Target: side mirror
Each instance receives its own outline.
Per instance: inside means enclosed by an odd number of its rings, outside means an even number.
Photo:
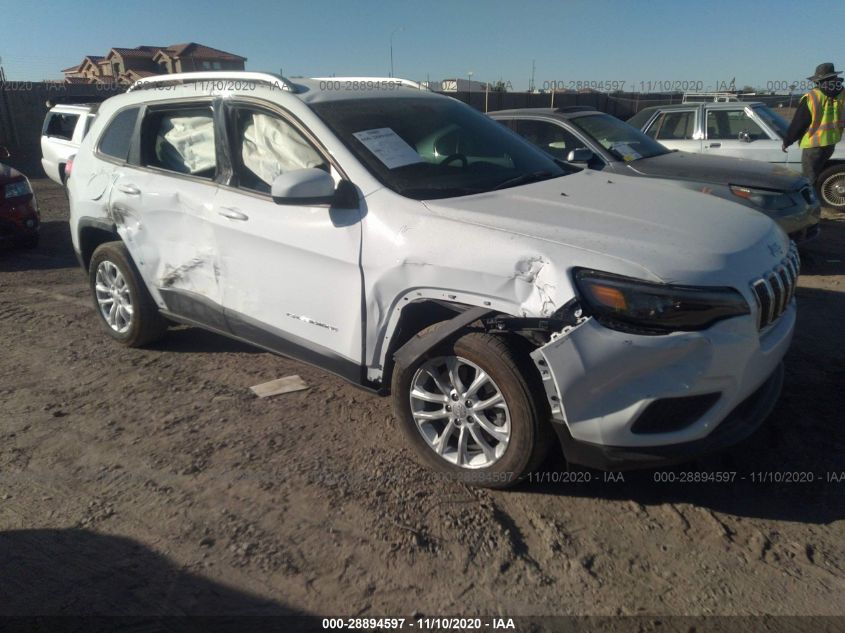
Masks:
[[[10,157],[10,154],[8,150],[5,146],[0,146],[0,159],[6,159]]]
[[[590,150],[586,148],[578,148],[569,152],[567,158],[567,162],[574,163],[589,163],[594,157],[594,153]]]
[[[321,169],[315,168],[305,168],[290,171],[279,175],[273,180],[271,188],[271,196],[276,204],[303,205],[330,204],[333,200],[335,192],[335,182],[329,173]]]
[[[738,136],[738,140],[742,142],[751,143],[752,139],[748,131],[747,130],[743,130],[739,132]]]

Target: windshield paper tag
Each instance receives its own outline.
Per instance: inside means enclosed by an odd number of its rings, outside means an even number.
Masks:
[[[424,162],[418,153],[390,128],[381,128],[353,133],[353,135],[388,168],[392,169],[416,163]]]
[[[624,161],[629,162],[641,158],[641,155],[632,148],[627,143],[615,143],[609,148],[622,156]]]

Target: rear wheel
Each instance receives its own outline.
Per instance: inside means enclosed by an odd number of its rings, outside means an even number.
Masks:
[[[139,347],[161,338],[167,329],[167,322],[160,314],[157,307],[142,281],[135,266],[122,242],[109,242],[100,245],[94,252],[90,263],[89,280],[95,305],[101,322],[110,336],[128,347]]]
[[[549,429],[542,413],[545,401],[538,396],[532,377],[533,367],[504,337],[471,331],[453,342],[439,346],[409,367],[397,366],[393,374],[392,391],[395,414],[419,460],[431,468],[469,484],[497,488],[513,485],[540,463],[550,445]]]
[[[823,206],[829,207],[837,211],[845,211],[845,165],[834,165],[824,170],[819,176],[817,183]]]

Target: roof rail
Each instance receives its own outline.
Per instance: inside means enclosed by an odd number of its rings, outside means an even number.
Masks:
[[[373,76],[349,77],[344,76],[342,77],[314,77],[310,79],[321,81],[365,82],[398,82],[403,86],[421,90],[429,90],[429,88],[416,81],[395,77],[377,77]]]
[[[688,91],[683,94],[682,104],[683,103],[698,101],[726,102],[735,101],[740,101],[736,93],[728,92],[702,92]]]
[[[127,92],[145,88],[145,87],[171,83],[184,84],[200,82],[231,81],[262,83],[287,91],[294,92],[294,86],[288,79],[276,74],[260,72],[242,71],[205,71],[201,72],[192,72],[157,75],[135,81],[128,89]]]
[[[66,95],[52,96],[44,102],[48,109],[61,105],[65,106],[89,106],[98,105],[113,94],[106,94],[97,95]],[[114,94],[119,94],[116,90]]]

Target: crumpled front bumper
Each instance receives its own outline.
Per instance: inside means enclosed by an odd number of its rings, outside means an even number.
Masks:
[[[661,465],[691,459],[703,453],[726,447],[751,434],[766,419],[779,395],[783,377],[782,360],[791,342],[796,316],[794,299],[780,318],[767,329],[759,332],[752,317],[739,317],[722,321],[703,332],[679,332],[663,336],[634,335],[606,328],[590,318],[531,354],[540,372],[552,412],[552,421],[569,461],[593,467],[617,470]],[[669,432],[638,432],[634,424],[655,401],[709,395],[714,400],[700,416]]]

